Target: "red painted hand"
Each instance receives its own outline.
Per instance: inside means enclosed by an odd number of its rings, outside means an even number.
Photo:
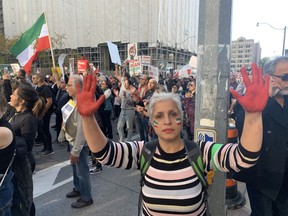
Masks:
[[[245,67],[241,67],[241,72],[245,86],[246,86],[246,91],[245,95],[242,96],[238,94],[234,89],[230,90],[230,91],[235,99],[236,98],[243,108],[248,112],[263,112],[261,111],[265,108],[269,95],[269,76],[266,76],[265,82],[264,82],[262,74],[262,69],[259,67],[254,63],[252,65],[252,82],[249,78]]]
[[[101,104],[105,101],[105,97],[103,93],[100,97],[96,102],[95,96],[95,92],[97,83],[97,79],[95,75],[89,74],[89,75],[84,77],[83,85],[82,87],[82,92],[78,83],[76,87],[77,89],[77,98],[76,96],[77,102],[77,106],[79,113],[83,116],[92,116],[99,108]]]

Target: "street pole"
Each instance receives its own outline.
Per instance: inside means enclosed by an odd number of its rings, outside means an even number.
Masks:
[[[229,87],[230,65],[231,35],[231,24],[232,4],[232,0],[201,0],[199,7],[198,50],[197,48],[198,65],[196,77],[197,81],[196,107],[195,110],[196,114],[195,129],[195,139],[210,140],[220,143],[227,143],[227,135],[228,123],[227,119]],[[209,192],[208,205],[212,216],[222,216],[226,215],[225,199],[226,181],[226,173],[217,171],[213,179],[213,183],[209,188]]]
[[[283,44],[282,51],[282,56],[286,55],[285,54],[285,48],[286,34],[286,27],[285,25],[283,29],[281,28],[277,28],[273,26],[268,23],[262,22],[257,22],[256,26],[259,27],[260,24],[264,24],[269,26],[270,27],[276,30],[283,30],[284,32]]]
[[[284,34],[283,43],[282,56],[286,55],[285,54],[285,47],[286,33],[286,25],[284,28]]]

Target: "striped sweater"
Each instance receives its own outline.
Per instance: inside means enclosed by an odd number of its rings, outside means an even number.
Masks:
[[[192,216],[205,215],[206,209],[204,198],[204,191],[201,183],[190,164],[186,155],[185,148],[175,153],[166,153],[158,146],[151,161],[150,165],[144,178],[144,185],[142,188],[143,195],[142,199],[143,203],[142,211],[142,215],[149,215],[158,216],[171,215]],[[259,156],[259,152],[255,153],[247,151],[241,144],[228,144],[224,145],[210,142],[198,142],[201,150],[205,171],[207,172],[212,169],[227,172],[230,170],[236,171],[253,166],[256,162]],[[139,160],[144,141],[124,142],[117,142],[109,141],[103,150],[95,154],[98,160],[103,164],[119,168],[130,169],[139,167]]]

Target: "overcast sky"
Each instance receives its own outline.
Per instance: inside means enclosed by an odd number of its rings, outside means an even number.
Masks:
[[[262,57],[280,55],[282,54],[283,41],[284,35],[284,27],[287,26],[288,27],[288,0],[233,0],[232,21],[232,40],[236,40],[238,38],[242,36],[248,39],[254,39],[255,42],[259,42],[262,49]],[[282,30],[276,30],[272,28],[265,24],[260,24],[259,27],[255,27],[257,22],[268,23],[274,27]],[[288,36],[286,38],[286,44],[285,48],[288,49]],[[288,34],[288,30],[287,28],[286,36]]]

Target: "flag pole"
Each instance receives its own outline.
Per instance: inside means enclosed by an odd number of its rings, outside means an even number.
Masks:
[[[46,22],[47,28],[49,39],[50,48],[52,60],[53,68],[54,70],[56,68],[55,63],[54,55],[52,47],[51,39],[49,29],[47,20],[45,12],[44,13],[45,20]]]

